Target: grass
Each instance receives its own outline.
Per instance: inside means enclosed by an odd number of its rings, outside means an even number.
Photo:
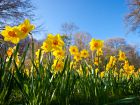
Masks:
[[[140,105],[140,96],[139,98],[140,91],[140,78],[137,78],[132,75],[129,79],[122,77],[120,73],[115,77],[112,69],[102,77],[100,75],[101,70],[96,73],[95,70],[95,65],[92,65],[92,68],[90,68],[90,75],[87,75],[86,68],[88,66],[86,61],[81,61],[80,64],[82,68],[82,75],[80,75],[74,67],[70,67],[72,59],[69,55],[64,59],[64,66],[62,72],[58,72],[55,76],[51,71],[52,71],[53,58],[50,52],[49,56],[49,60],[48,57],[44,57],[41,61],[41,51],[38,59],[39,63],[37,64],[35,63],[34,52],[34,45],[32,42],[32,56],[30,59],[31,64],[29,69],[28,67],[27,73],[25,72],[26,64],[26,58],[28,50],[30,45],[27,45],[25,50],[23,54],[19,58],[19,64],[16,63],[16,56],[19,48],[18,44],[12,56],[11,55],[7,62],[2,56],[0,59],[0,104],[3,105]]]

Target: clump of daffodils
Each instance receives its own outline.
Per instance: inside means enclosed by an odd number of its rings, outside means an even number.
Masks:
[[[70,54],[70,60],[71,60],[68,68],[73,71],[78,73],[81,76],[85,75],[88,76],[92,74],[101,78],[105,78],[111,71],[113,77],[114,77],[118,76],[119,72],[121,74],[120,76],[128,78],[132,76],[139,77],[140,68],[138,71],[134,66],[135,65],[130,65],[126,55],[124,51],[119,50],[119,52],[117,56],[104,57],[103,46],[104,48],[104,42],[103,40],[95,39],[93,37],[89,43],[89,50],[84,48],[80,50],[79,49],[76,45],[71,45],[69,48],[69,52],[65,49],[65,44],[60,34],[52,35],[54,34],[48,34],[47,38],[46,39],[43,43],[41,47],[36,51],[35,56],[36,54],[34,61],[33,61],[36,67],[39,68],[41,63],[45,69],[49,64],[50,62],[51,66],[51,70],[50,68],[51,73],[55,75],[62,72],[64,68],[65,62],[65,60],[68,54]],[[31,24],[29,20],[26,19],[24,22],[17,26],[6,26],[4,30],[1,31],[1,35],[3,36],[5,41],[8,41],[14,43],[12,44],[17,44],[21,40],[25,39],[28,35],[35,27],[35,26]],[[10,46],[7,51],[7,56],[6,61],[9,61],[9,59],[13,54],[15,50],[15,47],[11,48]],[[17,66],[19,66],[20,62],[19,58],[18,53],[12,58],[12,60],[14,59]],[[30,69],[26,67],[24,71],[27,76],[29,76],[32,66]],[[45,57],[49,58],[48,59],[44,60]],[[103,62],[105,58],[106,62]],[[93,55],[90,55],[90,51],[91,53]],[[14,71],[14,66],[13,69]]]
[[[17,26],[12,27],[10,26],[5,26],[5,29],[1,31],[1,35],[3,36],[5,41],[8,41],[13,43],[14,44],[20,43],[19,42],[19,41],[26,38],[31,31],[35,28],[34,25],[30,24],[30,22],[27,18],[24,22]]]
[[[75,56],[73,57],[76,62],[80,61],[81,60],[83,59],[81,58],[85,58],[85,59],[89,57],[89,53],[88,50],[84,49],[80,51],[79,51],[78,47],[74,45],[75,46],[70,46],[69,51],[72,56]]]
[[[45,41],[44,41],[42,46],[41,47],[42,50],[46,53],[52,53],[52,54],[54,57],[52,68],[52,72],[55,74],[57,74],[57,73],[62,71],[64,64],[65,53],[64,46],[64,42],[61,37],[60,34],[52,35],[54,34],[48,34],[48,35]]]

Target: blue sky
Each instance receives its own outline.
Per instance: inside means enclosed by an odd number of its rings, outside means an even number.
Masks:
[[[59,33],[61,32],[60,28],[62,23],[68,22],[72,22],[76,24],[80,29],[79,31],[89,32],[94,38],[106,40],[106,39],[114,37],[122,37],[126,39],[129,43],[136,44],[140,44],[139,40],[140,36],[139,38],[136,33],[132,33],[126,34],[128,30],[125,26],[124,20],[124,16],[128,13],[128,9],[127,5],[126,0],[33,0],[33,2],[36,7],[35,13],[37,17],[35,24],[42,24],[46,31],[47,29],[46,33]],[[45,38],[46,34],[45,33],[41,33],[36,35],[35,34],[35,38],[40,39]]]

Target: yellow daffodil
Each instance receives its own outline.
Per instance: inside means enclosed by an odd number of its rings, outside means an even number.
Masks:
[[[54,60],[54,62],[52,66],[53,70],[55,74],[62,71],[64,66],[64,62],[61,60]]]
[[[105,75],[105,71],[103,71],[100,73],[100,77],[103,78]]]
[[[6,61],[9,61],[11,55],[13,54],[16,47],[11,48],[13,47],[9,47],[7,51],[7,53],[6,51],[8,58],[7,56]],[[18,54],[19,55],[17,52],[16,59],[19,64]]]
[[[79,52],[78,47],[76,46],[70,46],[69,50],[71,55],[74,55]]]
[[[99,56],[103,55],[103,52],[101,48],[99,49],[97,49],[96,54],[98,56]]]
[[[54,55],[56,59],[63,59],[65,56],[65,51],[61,49],[62,50],[56,50],[53,52],[53,56]]]
[[[101,64],[101,59],[99,57],[95,57],[94,59],[94,63],[93,61],[94,65],[98,66],[99,64],[100,62]]]
[[[21,32],[17,29],[19,28],[15,26],[13,27],[7,26],[4,28],[6,29],[1,31],[1,35],[3,36],[5,41],[7,41],[11,42],[15,44],[19,43],[20,39],[19,37],[21,34]]]
[[[129,63],[126,59],[123,67],[123,68],[126,74],[128,75],[132,75],[132,73],[133,73],[135,69],[134,65],[129,65]]]
[[[64,42],[61,37],[60,34],[55,35],[55,36],[52,34],[48,34],[47,40],[51,41],[51,44],[52,50],[57,50],[62,49],[63,45],[64,47]]]
[[[13,53],[13,48],[9,47],[7,51],[7,54],[9,58]]]
[[[119,59],[120,61],[124,61],[126,58],[126,57],[125,53],[120,50],[119,53]]]
[[[42,43],[44,44],[40,47],[42,48],[44,52],[51,52],[52,50],[52,45],[50,40],[46,40]]]
[[[22,39],[25,39],[29,33],[30,32],[35,28],[35,26],[29,23],[31,22],[27,19],[23,22],[23,23],[18,26],[19,30],[23,33],[19,36],[21,40]]]
[[[125,60],[125,62],[123,68],[124,70],[128,70],[129,68],[129,64],[128,60]]]
[[[109,69],[115,65],[116,61],[116,57],[114,56],[110,56],[110,59],[106,66],[106,70],[108,71]]]
[[[129,68],[130,71],[134,71],[135,69],[134,65],[130,65]]]
[[[81,53],[81,57],[85,58],[89,57],[89,54],[87,50],[85,49],[84,49],[79,53]]]
[[[99,71],[99,69],[97,67],[95,70],[95,74],[97,75]]]
[[[75,54],[74,57],[74,58],[76,61],[77,62],[81,60],[82,60],[80,53],[79,52]]]
[[[103,45],[104,41],[100,40],[92,39],[90,43],[89,43],[91,51],[97,50],[103,47]]]

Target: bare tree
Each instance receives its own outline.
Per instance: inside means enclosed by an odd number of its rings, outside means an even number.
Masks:
[[[112,49],[117,50],[121,48],[121,46],[126,45],[126,42],[124,38],[109,38],[111,39],[107,39],[105,42],[105,46],[106,46]]]
[[[135,67],[140,67],[140,56],[138,55],[137,46],[136,45],[132,45],[126,42],[124,38],[113,38],[109,39],[105,41],[105,45],[103,51],[104,49],[105,56],[116,55],[117,55],[119,50],[121,50],[125,52],[130,62],[131,63],[135,65]]]
[[[91,38],[92,38],[90,34],[86,32],[76,32],[78,33],[74,34],[74,41],[75,45],[77,45],[79,49],[88,48],[88,43],[90,42]]]
[[[34,17],[33,10],[36,8],[32,5],[31,0],[0,0],[0,27],[2,28],[6,25],[13,25],[17,24],[16,25],[21,21],[22,21],[26,18],[28,18],[32,19],[33,15]]]
[[[116,53],[117,54],[119,50],[126,51],[124,52],[128,53],[132,51],[136,51],[136,46],[129,44],[128,44],[124,38],[109,38],[111,39],[107,39],[105,42],[105,46],[103,47],[110,49],[110,51],[114,53],[115,54]]]
[[[130,11],[125,18],[126,23],[127,27],[131,30],[128,31],[140,31],[139,26],[140,28],[140,0],[127,0],[128,2],[128,6]]]
[[[124,38],[110,38],[112,39],[107,39],[105,42],[105,47],[110,49],[114,52],[112,53],[118,52],[118,50],[121,50],[126,52],[127,53],[133,52],[132,51],[136,53],[137,46],[135,45],[128,44]]]
[[[62,23],[61,28],[62,32],[64,32],[64,34],[68,35],[72,35],[74,31],[78,30],[80,28],[78,26],[71,22],[69,23],[67,22],[63,24]]]
[[[63,36],[63,38],[66,44],[66,46],[69,46],[72,42],[73,35],[75,31],[79,29],[78,26],[77,26],[73,23],[70,22],[70,23],[67,22],[61,25],[61,29]]]

